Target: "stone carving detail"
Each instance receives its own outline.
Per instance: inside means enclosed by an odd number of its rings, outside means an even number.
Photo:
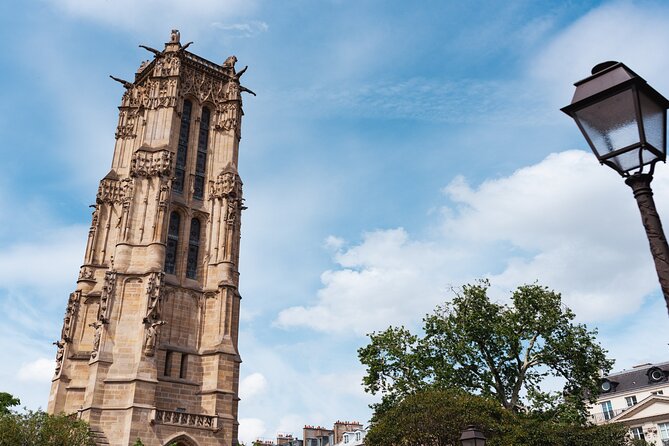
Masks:
[[[98,354],[100,346],[102,332],[102,328],[104,324],[98,320],[88,325],[94,329],[94,337],[93,348],[91,352],[91,358],[96,358]]]
[[[241,200],[242,194],[242,183],[238,174],[231,168],[226,168],[218,175],[216,180],[212,185],[210,191],[210,197],[215,198],[235,198]]]
[[[111,306],[111,301],[113,297],[116,283],[116,271],[110,270],[105,273],[105,275],[100,298],[100,304],[98,314],[98,321],[103,324],[107,324],[109,321],[109,314]]]
[[[233,101],[224,104],[217,108],[216,113],[214,129],[221,131],[227,131],[234,130],[236,134],[240,131],[241,121],[241,108],[239,102]]]
[[[164,272],[154,272],[150,273],[147,282],[147,306],[145,318],[147,320],[158,320],[160,313],[160,304],[162,300],[162,284],[164,276]]]
[[[172,154],[169,150],[149,151],[139,149],[132,155],[130,175],[133,176],[154,176],[169,175],[171,170],[172,158]]]
[[[82,266],[79,273],[78,280],[94,280],[94,272],[91,268],[83,266]]]
[[[174,107],[177,103],[177,97],[176,92],[177,82],[176,78],[149,78],[138,84],[134,84],[123,94],[121,107],[155,109],[163,107]],[[157,63],[163,59],[156,61],[154,72],[158,76],[175,76],[179,73],[180,61],[175,55],[171,60],[166,68],[165,62]]]
[[[64,318],[63,325],[61,332],[61,336],[60,340],[66,343],[71,342],[73,333],[74,323],[79,307],[81,296],[81,291],[76,291],[71,293],[69,297]]]
[[[96,203],[106,203],[111,204],[120,202],[124,196],[123,183],[115,179],[105,178],[100,183],[96,199]],[[93,217],[95,226],[97,223],[97,207]]]
[[[64,355],[64,351],[65,343],[61,340],[53,342],[53,345],[57,346],[56,363],[55,371],[55,375],[59,374],[62,367],[62,363]]]
[[[122,110],[119,114],[119,124],[116,131],[115,136],[116,139],[121,139],[136,138],[136,125],[139,117],[136,109],[129,111]]]
[[[154,67],[153,76],[160,77],[174,76],[178,76],[181,65],[181,61],[179,57],[172,54],[168,54],[164,56],[156,59],[156,62]]]
[[[162,410],[155,410],[155,423],[185,426],[216,428],[217,417],[208,415]]]
[[[165,324],[166,322],[162,320],[156,320],[150,321],[145,318],[146,331],[145,335],[144,352],[145,356],[154,356],[157,342],[157,338],[159,333],[159,327]]]
[[[160,327],[167,322],[160,320],[160,307],[162,300],[163,284],[164,272],[153,272],[149,274],[147,282],[147,303],[146,316],[142,319],[145,326],[144,354],[147,356],[154,356]]]

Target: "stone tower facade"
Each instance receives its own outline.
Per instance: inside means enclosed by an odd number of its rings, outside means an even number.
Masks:
[[[236,72],[234,55],[219,65],[188,52],[175,29],[162,51],[146,47],[156,57],[141,64],[132,83],[115,77],[125,88],[121,103],[111,170],[99,184],[84,260],[74,292],[69,296],[61,336],[57,343],[56,369],[48,405],[48,412],[75,414],[90,423],[100,445],[125,446],[133,444],[139,437],[146,446],[207,446],[236,444],[239,370],[240,358],[237,346],[240,301],[238,271],[242,185],[237,169],[242,109],[241,92],[251,92],[238,82],[245,69]]]

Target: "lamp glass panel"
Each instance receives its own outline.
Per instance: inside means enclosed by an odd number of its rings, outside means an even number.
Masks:
[[[637,149],[630,150],[608,159],[606,160],[613,163],[617,166],[619,171],[623,173],[632,171],[650,163],[656,160],[657,156],[652,152],[648,150],[644,150],[640,148],[635,148]],[[641,150],[641,159],[640,161],[639,154]]]
[[[583,108],[575,112],[576,118],[579,122],[594,146],[593,149],[598,158],[612,152],[639,142],[640,136],[638,130],[633,91],[628,89]]]
[[[647,142],[663,153],[666,153],[665,136],[664,126],[665,124],[665,109],[654,101],[644,92],[640,92],[639,95],[644,131]]]

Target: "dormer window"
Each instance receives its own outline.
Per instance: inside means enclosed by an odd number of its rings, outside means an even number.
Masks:
[[[647,373],[648,378],[650,383],[655,383],[660,382],[666,380],[666,375],[664,371],[658,367],[654,367],[650,369],[649,369]]]
[[[601,381],[600,388],[603,394],[611,391],[613,387],[611,381],[605,379]]]

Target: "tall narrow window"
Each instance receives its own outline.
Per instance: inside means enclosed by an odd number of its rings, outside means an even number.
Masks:
[[[171,274],[175,274],[176,272],[177,253],[180,222],[180,216],[178,212],[175,211],[171,213],[169,222],[167,239],[165,263],[165,272]]]
[[[206,165],[206,161],[208,141],[210,114],[210,110],[205,107],[202,111],[199,130],[198,140],[197,155],[195,173],[194,188],[193,197],[202,201],[204,194],[205,175]]]
[[[179,138],[177,152],[175,172],[175,178],[173,186],[174,192],[183,193],[185,181],[185,173],[187,154],[189,135],[192,106],[191,100],[184,100],[183,109],[181,119]]]
[[[199,219],[193,218],[191,221],[189,239],[188,253],[186,273],[186,278],[197,279],[197,269],[201,226]]]
[[[186,353],[182,353],[181,359],[180,368],[179,378],[185,379],[187,376],[187,370],[188,356]]]
[[[171,372],[172,352],[173,351],[166,351],[165,361],[164,372],[163,376],[170,376]]]

